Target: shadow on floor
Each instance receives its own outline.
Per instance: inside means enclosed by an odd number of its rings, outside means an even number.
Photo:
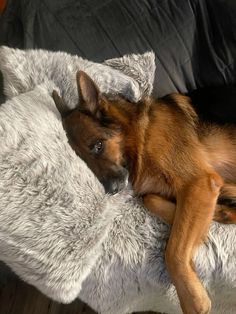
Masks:
[[[33,287],[17,279],[12,280],[2,287],[0,287],[0,314],[96,314],[93,310],[79,300],[77,300],[70,304],[66,305],[60,304],[49,299]],[[145,312],[144,314],[151,314],[151,312]]]

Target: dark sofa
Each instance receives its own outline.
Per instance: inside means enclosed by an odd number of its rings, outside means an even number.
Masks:
[[[151,49],[155,52],[157,66],[155,88],[155,93],[160,96],[174,91],[185,92],[204,86],[216,86],[235,83],[236,78],[236,2],[232,0],[137,0],[130,1],[120,0],[31,0],[8,0],[8,4],[1,20],[0,43],[13,47],[28,48],[42,48],[50,50],[63,50],[96,61],[100,61],[130,53],[140,53]]]

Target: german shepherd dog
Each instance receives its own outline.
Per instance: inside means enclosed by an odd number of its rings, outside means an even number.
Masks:
[[[207,234],[210,222],[214,219],[224,223],[236,223],[236,128],[232,126],[222,126],[200,122],[189,98],[180,94],[172,94],[161,99],[146,98],[134,104],[121,97],[110,98],[102,95],[93,81],[86,73],[79,71],[76,76],[80,102],[76,109],[70,110],[56,91],[53,91],[53,98],[62,118],[63,126],[67,134],[71,146],[78,155],[85,161],[101,182],[108,193],[115,193],[124,188],[129,178],[136,194],[142,196],[145,207],[172,226],[165,254],[167,268],[177,291],[182,309],[184,314],[205,314],[210,312],[211,303],[207,293],[194,270],[192,259],[195,248],[203,241]]]

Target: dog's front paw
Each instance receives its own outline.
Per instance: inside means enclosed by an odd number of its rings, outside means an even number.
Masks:
[[[184,314],[210,314],[211,308],[211,301],[208,296],[204,293],[202,296],[202,297],[195,299],[193,298],[186,300],[181,304],[183,311]]]

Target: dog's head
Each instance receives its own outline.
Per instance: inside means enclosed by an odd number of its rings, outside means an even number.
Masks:
[[[83,159],[98,178],[103,185],[107,193],[113,194],[124,188],[128,182],[128,174],[124,152],[124,139],[125,135],[122,129],[122,125],[115,119],[109,115],[109,110],[113,104],[112,102],[102,95],[93,80],[84,72],[78,70],[76,78],[79,96],[79,103],[74,110],[69,109],[63,100],[54,89],[53,94],[53,99],[61,115],[64,128],[66,132],[71,146],[78,155]]]

